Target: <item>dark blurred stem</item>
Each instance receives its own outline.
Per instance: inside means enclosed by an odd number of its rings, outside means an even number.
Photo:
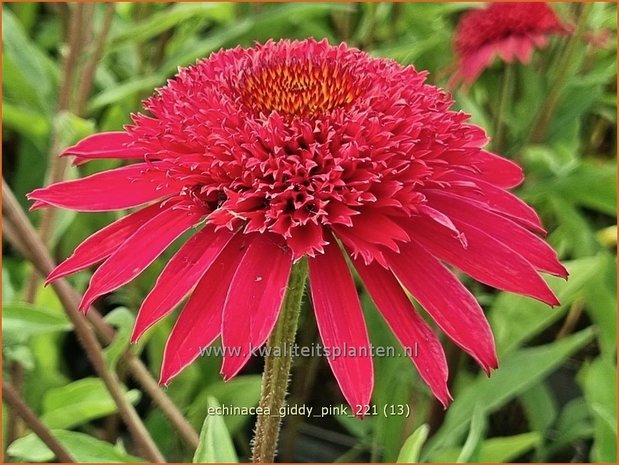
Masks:
[[[76,110],[79,115],[85,111],[87,103],[94,81],[97,66],[103,54],[108,34],[111,27],[115,12],[115,3],[109,3],[105,5],[105,11],[102,28],[95,40],[94,49],[92,53],[84,67],[78,88]]]
[[[156,44],[152,62],[155,69],[159,68],[162,64],[164,60],[166,52],[166,48],[169,42],[174,36],[173,30],[167,30],[162,33],[159,36]]]
[[[57,107],[59,112],[73,108],[76,115],[82,114],[93,83],[97,64],[101,57],[109,30],[115,9],[115,5],[111,3],[106,6],[106,15],[101,33],[97,39],[94,52],[87,63],[79,80],[79,90],[76,104],[72,104],[72,96],[75,80],[76,69],[86,41],[86,36],[91,33],[95,5],[76,4],[69,18],[68,45],[68,52],[63,67],[63,78],[59,91]],[[60,159],[57,155],[61,148],[61,136],[53,125],[48,168],[47,172],[50,183],[62,181],[65,176],[67,165],[67,159]],[[42,213],[39,234],[43,243],[48,244],[52,237],[56,215],[56,208],[49,208]],[[35,301],[40,279],[37,271],[33,269],[27,282],[25,294],[25,301],[31,303]],[[16,389],[20,392],[23,376],[23,369],[16,361],[11,364],[11,377]],[[17,420],[10,416],[7,429],[9,439],[14,440],[19,434],[19,426]]]
[[[391,5],[390,23],[387,29],[387,35],[389,42],[393,42],[398,32],[399,19],[401,18],[403,12],[402,10],[404,9],[401,3],[393,2]]]
[[[347,5],[353,10],[334,11],[333,18],[338,34],[340,40],[348,42],[351,40],[352,29],[353,25],[354,16],[359,5],[355,3],[348,3]]]
[[[547,130],[565,87],[571,74],[575,59],[575,55],[578,45],[581,41],[586,28],[588,19],[593,6],[593,3],[583,3],[578,5],[579,12],[576,28],[568,43],[562,56],[557,65],[554,76],[554,81],[551,85],[546,98],[540,107],[539,112],[533,121],[532,127],[526,142],[539,143],[543,141]]]
[[[507,63],[502,78],[501,92],[498,111],[495,116],[495,122],[494,127],[495,133],[492,145],[494,152],[501,153],[504,147],[507,121],[509,120],[508,115],[511,108],[511,103],[514,93],[515,65]]]
[[[76,307],[65,306],[66,312],[83,347],[97,374],[102,380],[118,408],[119,413],[127,426],[136,445],[147,459],[156,462],[164,462],[165,460],[134,408],[125,396],[124,390],[118,379],[115,372],[108,367],[103,350],[93,330],[86,320]],[[2,201],[3,213],[21,239],[23,246],[34,254],[43,255],[51,263],[51,259],[47,255],[46,249],[40,238],[31,227],[8,185],[3,180],[2,193]]]
[[[40,420],[37,416],[26,404],[21,397],[18,391],[11,385],[3,380],[2,387],[2,400],[7,403],[11,411],[15,412],[24,422],[41,440],[55,455],[59,462],[64,463],[73,463],[75,460],[59,441],[54,437],[50,431]]]
[[[5,454],[8,446],[11,443],[22,435],[23,425],[15,411],[9,410],[7,417],[6,438],[4,445]],[[10,378],[17,393],[21,393],[23,389],[24,375],[24,370],[22,365],[18,361],[14,360],[10,364]]]
[[[448,386],[451,392],[454,385],[460,362],[462,356],[462,352],[456,345],[449,341],[445,341],[444,345],[445,349],[449,375]],[[430,435],[434,434],[441,426],[445,418],[446,410],[438,401],[434,400],[429,410],[427,423],[430,429]]]
[[[374,44],[377,22],[377,9],[380,4],[372,2],[364,4],[367,9],[365,13],[366,21],[366,29],[367,33],[366,33],[365,37],[360,38],[362,47],[368,50]]]
[[[555,340],[560,340],[572,333],[576,327],[584,309],[584,301],[581,299],[577,299],[572,304],[564,322],[557,334]]]
[[[276,326],[267,343],[269,351],[265,357],[265,366],[262,381],[261,396],[259,404],[263,411],[268,411],[269,415],[263,414],[258,416],[254,437],[252,443],[252,462],[257,463],[270,463],[274,461],[281,424],[281,419],[278,413],[285,403],[292,361],[292,347],[295,341],[305,284],[308,273],[307,259],[303,259],[293,266],[285,298]]]
[[[19,208],[9,187],[3,180],[2,190],[3,194],[3,207],[6,202],[14,205],[11,209],[11,216],[7,215],[7,209],[4,210],[2,229],[4,238],[30,261],[40,274],[48,275],[54,267],[54,262],[22,210]],[[122,362],[126,364],[132,376],[157,405],[185,441],[193,448],[197,447],[199,439],[197,433],[176,406],[160,387],[143,363],[130,349],[123,354]],[[51,285],[66,311],[78,312],[78,306],[81,299],[79,294],[70,286],[66,280],[56,280]],[[115,330],[102,317],[95,308],[91,307],[86,315],[100,337],[107,345],[115,339]],[[19,224],[19,228],[14,225]]]
[[[59,110],[67,107],[69,100],[71,84],[79,50],[81,46],[80,34],[84,5],[78,4],[71,16],[68,37],[68,46],[69,50],[65,62],[63,76],[63,83],[59,91],[58,104]],[[36,293],[39,283],[39,274],[33,270],[30,275],[25,288],[24,300],[29,303],[33,303],[36,297]],[[20,431],[21,427],[18,418],[10,411],[7,421],[7,440],[5,446],[21,435]],[[21,393],[24,376],[23,367],[16,361],[12,361],[10,367],[11,380],[17,392]],[[47,242],[51,234],[51,227],[53,220],[53,209],[51,209],[41,218],[41,237]],[[52,142],[52,151],[49,158],[48,173],[52,173],[57,170],[55,166],[55,142],[57,138],[53,129]]]
[[[79,3],[71,11],[67,41],[68,51],[63,66],[62,81],[59,89],[57,111],[61,112],[69,109],[71,104],[71,97],[75,79],[75,74],[86,33],[83,29],[85,19],[85,12],[87,5]],[[68,160],[57,156],[60,149],[60,134],[53,124],[47,172],[48,182],[53,183],[64,180]],[[48,208],[42,214],[39,229],[39,234],[44,244],[47,244],[52,236],[56,213],[56,208]],[[26,302],[32,302],[36,299],[36,295],[39,284],[39,275],[34,270],[30,276],[26,287],[25,298]]]

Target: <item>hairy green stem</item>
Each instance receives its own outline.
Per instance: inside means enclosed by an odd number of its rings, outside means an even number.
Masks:
[[[258,416],[254,438],[252,442],[252,462],[257,463],[270,463],[274,460],[281,423],[281,419],[278,414],[279,410],[284,406],[289,381],[292,359],[292,353],[291,348],[295,341],[305,284],[308,273],[308,266],[305,258],[293,266],[286,295],[276,326],[267,343],[269,349],[265,358],[265,366],[262,381],[261,397],[259,405],[264,413]]]

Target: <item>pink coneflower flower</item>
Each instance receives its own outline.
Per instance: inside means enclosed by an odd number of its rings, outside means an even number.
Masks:
[[[308,258],[311,298],[324,347],[348,353],[355,347],[357,355],[328,358],[346,400],[352,405],[369,404],[373,385],[373,368],[365,322],[347,256],[391,329],[404,346],[419,348],[412,360],[436,397],[445,405],[449,402],[445,356],[438,338],[405,294],[406,288],[446,335],[468,353],[488,372],[497,366],[492,334],[480,305],[446,265],[452,265],[483,283],[556,305],[558,301],[538,272],[566,275],[553,250],[535,234],[544,232],[534,210],[506,190],[522,182],[522,171],[516,164],[482,149],[487,140],[483,130],[466,122],[469,116],[449,109],[453,102],[444,91],[424,83],[426,74],[385,59],[373,59],[359,50],[312,40],[285,41],[219,52],[180,73],[145,103],[150,115],[137,114],[125,131],[95,134],[64,151],[81,164],[93,159],[118,158],[135,161],[122,167],[36,190],[29,195],[36,207],[53,206],[81,211],[121,210],[146,205],[89,237],[47,278],[51,281],[103,261],[93,275],[80,308],[134,279],[176,239],[188,231],[193,234],[168,263],[140,308],[132,337],[134,341],[190,294],[167,342],[160,381],[167,383],[220,336],[224,348],[244,348],[240,351],[225,351],[221,374],[229,380],[249,361],[249,349],[263,345],[276,323],[293,263]]]
[[[458,69],[454,78],[454,82],[462,80],[468,84],[472,83],[491,63],[497,55],[508,64],[518,60],[524,64],[528,64],[536,47],[541,48],[546,45],[550,36],[556,34],[566,34],[570,29],[560,21],[550,5],[543,3],[516,3],[491,3],[488,7],[467,12],[462,16],[456,31],[454,45],[458,60]]]

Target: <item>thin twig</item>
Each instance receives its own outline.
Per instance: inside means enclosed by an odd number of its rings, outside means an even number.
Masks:
[[[143,363],[132,351],[128,350],[123,356],[123,361],[127,366],[132,376],[151,398],[189,446],[196,448],[199,441],[199,436],[195,430],[172,401],[160,387]],[[3,224],[3,230],[5,238],[30,261],[41,275],[48,275],[53,269],[55,265],[51,257],[22,210],[18,205],[14,215],[17,219],[7,217]],[[66,280],[59,280],[54,282],[52,286],[64,307],[77,313],[81,295],[70,286]],[[107,345],[114,340],[116,332],[92,306],[86,315],[100,337]],[[3,204],[5,196],[13,196],[10,189],[3,180]],[[16,220],[22,225],[18,233],[13,224]],[[33,246],[24,244],[23,237],[29,238]]]
[[[100,32],[96,39],[95,48],[88,61],[84,67],[79,85],[77,96],[77,110],[78,114],[82,114],[85,110],[88,98],[90,94],[93,84],[97,66],[102,56],[115,13],[115,3],[107,3],[102,27]]]
[[[63,66],[62,81],[59,89],[57,107],[58,113],[70,109],[72,91],[75,79],[76,70],[79,60],[79,56],[83,47],[85,5],[80,3],[75,6],[70,15],[69,28],[67,39],[68,51]],[[61,158],[57,156],[62,147],[60,134],[54,124],[52,128],[51,147],[48,156],[47,172],[49,184],[62,181],[65,176],[68,162],[66,158]],[[48,243],[52,236],[53,228],[57,212],[53,207],[45,210],[42,214],[39,229],[39,234],[44,244]],[[36,271],[32,271],[26,285],[25,300],[30,303],[35,300],[40,278]]]
[[[67,40],[68,44],[68,51],[63,68],[63,78],[58,97],[58,110],[67,109],[70,104],[71,89],[75,74],[75,70],[82,45],[82,33],[85,7],[79,3],[71,15]],[[58,160],[56,154],[59,149],[59,135],[54,127],[52,134],[51,151],[49,155],[48,170],[52,182],[63,180],[66,170],[66,160]],[[55,209],[51,208],[44,212],[41,219],[40,234],[44,243],[48,242],[52,234],[55,217]],[[24,300],[30,304],[35,301],[40,279],[37,271],[33,270],[30,275],[25,288]],[[10,367],[11,379],[17,392],[21,392],[23,380],[23,368],[18,361],[12,361]],[[7,433],[7,444],[11,442],[20,436],[20,422],[12,414],[8,416]]]
[[[68,51],[64,62],[62,84],[59,91],[58,102],[58,110],[65,110],[69,108],[71,97],[71,92],[75,78],[76,70],[79,57],[83,44],[83,34],[82,30],[84,18],[84,4],[79,3],[75,5],[74,10],[70,15],[69,29],[67,39],[68,47]]]
[[[68,44],[68,51],[63,68],[63,78],[58,97],[58,110],[66,109],[69,104],[70,91],[74,77],[77,60],[82,43],[81,35],[84,7],[80,3],[75,9],[71,16],[67,40]],[[51,179],[62,178],[66,169],[66,160],[56,160],[56,147],[58,143],[58,134],[53,129],[52,140],[52,150],[50,154],[47,173],[51,173]],[[49,209],[41,218],[40,234],[46,244],[51,234],[55,214],[54,209]],[[29,303],[34,303],[39,283],[39,276],[33,269],[26,284],[24,300]],[[16,391],[21,393],[23,376],[23,369],[19,361],[12,361],[10,367],[11,378]],[[7,430],[7,443],[11,442],[20,436],[20,422],[11,414],[8,419]]]
[[[92,328],[84,317],[73,306],[65,306],[65,310],[74,327],[80,341],[98,376],[102,379],[115,403],[137,446],[149,460],[156,462],[164,462],[165,460],[136,411],[127,399],[115,372],[109,369],[101,346]],[[20,236],[25,247],[40,256],[45,256],[48,265],[52,265],[51,259],[47,254],[46,248],[31,226],[20,207],[11,190],[3,178],[3,187],[2,198],[3,212],[8,220],[12,223],[16,231]],[[64,285],[62,283],[54,283],[55,287]]]
[[[22,435],[22,428],[23,424],[18,415],[13,410],[9,410],[7,417],[6,432],[5,440],[3,445],[5,454],[9,445]],[[3,237],[9,241],[16,251],[23,255],[25,254],[26,250],[22,243],[19,240],[19,236],[14,230],[11,224],[3,219]],[[10,364],[10,379],[18,394],[22,391],[23,381],[23,367],[18,361],[14,360]]]
[[[578,299],[573,302],[562,326],[558,332],[556,336],[555,340],[559,340],[564,338],[573,332],[583,312],[584,308],[584,300]]]
[[[16,413],[24,422],[47,446],[55,455],[58,460],[63,463],[72,463],[76,461],[65,448],[53,435],[48,428],[44,425],[33,411],[25,403],[16,389],[7,382],[3,381],[2,386],[2,400],[7,403],[12,411]]]

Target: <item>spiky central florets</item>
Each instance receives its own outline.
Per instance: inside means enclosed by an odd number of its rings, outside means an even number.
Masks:
[[[330,111],[337,108],[349,106],[363,91],[356,78],[352,76],[341,63],[330,61],[320,63],[310,59],[295,61],[291,63],[281,62],[262,64],[256,69],[250,70],[241,82],[240,93],[244,104],[258,113],[267,115],[274,111],[284,115],[313,116]]]
[[[423,83],[426,75],[384,59],[374,59],[355,49],[310,40],[301,42],[283,41],[249,49],[236,49],[218,53],[190,68],[184,69],[146,104],[153,118],[138,114],[129,130],[137,144],[144,148],[153,170],[164,170],[167,177],[183,187],[180,194],[210,211],[208,221],[221,227],[242,228],[245,232],[268,231],[281,235],[297,257],[322,251],[327,241],[326,231],[333,228],[341,236],[348,233],[374,235],[372,228],[385,228],[380,240],[388,247],[396,247],[394,241],[406,239],[394,225],[402,217],[413,215],[424,199],[419,187],[446,184],[441,177],[454,168],[443,156],[457,158],[459,153],[474,153],[486,141],[482,131],[464,123],[468,116],[448,110],[452,102],[441,90]]]

